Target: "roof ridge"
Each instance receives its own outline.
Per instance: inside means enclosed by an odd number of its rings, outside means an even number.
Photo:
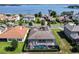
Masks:
[[[48,32],[53,35],[50,36],[54,35],[49,31],[37,31],[37,32],[30,36],[29,38],[31,38],[37,34],[37,33],[42,32]]]

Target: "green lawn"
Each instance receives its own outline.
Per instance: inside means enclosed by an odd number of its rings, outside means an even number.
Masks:
[[[17,47],[15,51],[6,51],[5,48],[9,46],[10,46],[10,42],[0,42],[0,54],[13,54],[18,53],[22,53],[23,42],[19,42],[18,45],[18,49]]]
[[[50,24],[53,25],[57,26],[58,24],[58,26],[61,25],[65,25],[62,23],[57,22],[55,23]]]
[[[60,29],[53,29],[52,31],[55,36],[56,40],[56,41],[58,44],[60,48],[60,53],[71,53],[71,50],[70,50],[72,47],[68,42],[64,36],[62,39],[58,33],[58,32],[62,32],[61,31]],[[63,35],[62,33],[61,35]]]

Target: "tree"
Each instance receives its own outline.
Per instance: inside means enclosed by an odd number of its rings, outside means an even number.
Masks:
[[[18,46],[18,41],[15,39],[13,39],[11,43],[11,48],[12,46],[15,50]]]
[[[53,10],[48,10],[49,14],[50,15],[52,11]]]
[[[65,11],[61,13],[61,15],[65,15],[69,16],[73,15],[74,11]]]
[[[21,17],[23,17],[23,15],[21,14],[18,15]]]
[[[48,10],[50,16],[56,17],[56,11]]]
[[[45,25],[45,21],[43,20],[41,20],[41,25]]]
[[[21,25],[26,22],[23,20],[23,19],[22,17],[19,21],[18,19],[18,24]]]
[[[31,22],[29,22],[29,26],[33,26],[33,23]]]
[[[6,14],[6,16],[11,16],[11,14]]]
[[[40,19],[38,19],[40,18],[36,19],[36,23],[40,23]]]
[[[50,22],[47,22],[47,24],[50,28],[51,25]]]
[[[38,14],[39,17],[42,17],[42,13],[40,11]]]
[[[77,50],[79,53],[79,45],[76,45]]]
[[[77,26],[79,23],[79,21],[77,20],[73,20],[73,21]]]
[[[38,14],[35,14],[35,17],[38,17]]]
[[[56,11],[51,11],[50,14],[50,16],[56,17]]]

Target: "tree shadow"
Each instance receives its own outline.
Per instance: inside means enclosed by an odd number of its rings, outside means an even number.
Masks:
[[[60,37],[64,40],[64,37],[68,43],[72,46],[72,49],[70,49],[71,52],[76,53],[77,52],[77,48],[76,47],[75,48],[76,44],[74,40],[72,40],[65,35],[64,31],[59,31],[61,32],[57,32]]]
[[[65,38],[67,42],[72,46],[76,45],[75,44],[75,42],[70,39],[65,35],[64,31],[60,31],[59,33],[58,31],[58,35],[64,40]]]
[[[6,49],[4,50],[9,51],[15,51],[15,48],[9,46],[4,48]]]

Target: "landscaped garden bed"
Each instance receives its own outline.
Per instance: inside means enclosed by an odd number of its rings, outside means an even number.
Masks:
[[[10,46],[11,43],[9,42],[0,42],[0,54],[15,54],[22,53],[23,43],[24,42],[18,42],[18,48],[17,46],[16,50],[12,51],[6,51],[6,49],[5,48],[9,46]]]

